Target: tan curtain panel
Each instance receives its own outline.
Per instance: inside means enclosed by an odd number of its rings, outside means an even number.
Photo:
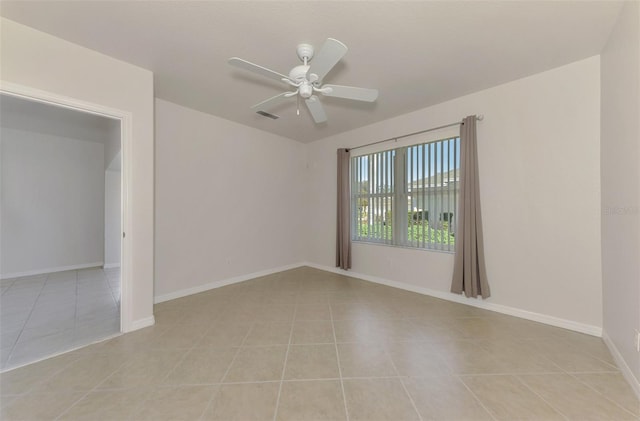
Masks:
[[[351,253],[350,216],[350,173],[349,169],[350,157],[349,149],[337,149],[337,215],[336,256],[336,266],[346,270],[351,268]]]
[[[455,255],[454,268],[451,292],[460,294],[464,293],[468,297],[481,297],[486,298],[490,296],[490,291],[486,273],[479,188],[477,147],[476,124],[476,115],[465,118],[461,127],[460,138],[461,143],[460,160],[460,197],[458,209],[458,223],[456,233]]]

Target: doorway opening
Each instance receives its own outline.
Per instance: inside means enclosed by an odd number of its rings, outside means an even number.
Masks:
[[[122,331],[125,276],[121,276],[123,263],[124,189],[126,176],[123,172],[123,121],[119,117],[48,101],[2,92],[0,96],[0,169],[1,173],[0,218],[0,335],[0,371],[11,369],[96,342],[118,334]]]

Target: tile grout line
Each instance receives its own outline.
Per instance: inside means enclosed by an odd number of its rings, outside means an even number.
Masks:
[[[610,402],[624,411],[628,413],[633,416],[637,416],[638,415],[634,414],[621,405],[606,396],[601,392],[593,387],[589,384],[581,380],[572,373],[567,372],[568,375],[585,386],[599,395],[606,400]]]
[[[36,305],[49,278],[50,274],[47,274],[45,280],[40,288],[32,306],[28,316],[21,328],[20,333],[16,339],[7,358],[6,365],[8,365],[13,356],[14,350],[21,338],[28,323],[31,318],[34,311],[36,307]],[[16,280],[14,284],[18,281]]]
[[[276,421],[278,413],[281,395],[284,379],[288,358],[289,353],[291,346],[297,311],[297,304],[295,302],[293,315],[291,321],[291,325],[289,337],[289,341],[287,347],[285,355],[284,363],[281,375],[274,413],[273,421]],[[297,299],[297,292],[296,297]]]
[[[83,394],[68,407],[56,417],[55,416],[54,421],[58,421],[61,417],[67,413],[81,401],[98,388],[98,386],[105,382],[110,378],[127,363],[124,361],[118,366],[114,369],[112,373],[105,377],[104,379],[88,390]],[[82,359],[82,357],[78,359],[78,361]]]
[[[225,379],[234,363],[244,343],[250,334],[254,327],[257,322],[253,321],[250,327],[247,331],[242,340],[238,346],[236,351],[234,355],[225,372],[221,378],[221,383]],[[219,390],[213,393],[198,420],[202,420],[205,415],[211,406],[216,394],[220,392]]]
[[[335,326],[332,307],[330,301],[328,304],[331,322],[332,326],[332,330],[334,339],[334,343],[336,354],[337,359],[340,383],[342,393],[344,408],[346,416],[346,421],[350,421],[349,414],[346,399],[346,395],[344,385],[344,383],[341,366],[337,338],[335,330]]]
[[[386,345],[383,349],[385,354],[391,363],[393,369],[396,374],[399,378],[399,380],[404,391],[408,397],[412,406],[414,410],[418,416],[419,420],[421,421],[423,420],[422,416],[418,410],[413,398],[409,392],[403,380],[407,376],[401,376],[397,368],[395,363],[390,355]]]
[[[518,374],[513,374],[512,377],[513,377],[532,393],[540,399],[551,408],[559,414],[565,419],[568,421],[570,420],[569,416],[565,415],[561,410],[557,408],[549,402],[542,396],[531,388]],[[564,373],[559,373],[563,375],[567,374],[565,371]]]
[[[487,408],[480,398],[476,395],[466,383],[461,379],[459,375],[454,375],[452,376],[458,380],[469,392],[472,396],[486,412],[490,416],[492,420],[497,421],[499,420],[494,416],[494,415],[492,411]]]

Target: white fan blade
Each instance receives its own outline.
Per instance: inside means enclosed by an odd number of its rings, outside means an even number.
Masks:
[[[331,85],[327,84],[322,87],[320,91],[326,96],[329,96],[354,100],[370,102],[374,102],[378,96],[378,90],[374,89],[362,88],[349,86]]]
[[[346,53],[348,49],[346,45],[339,41],[331,38],[328,38],[320,49],[311,60],[310,67],[307,72],[307,79],[309,79],[311,74],[317,74],[317,79],[321,81],[325,76],[338,62]]]
[[[292,96],[290,92],[284,92],[259,103],[251,107],[252,110],[260,111],[265,110],[270,107],[273,107],[282,103],[287,102]]]
[[[250,62],[236,57],[228,59],[228,63],[233,66],[259,74],[266,77],[280,81],[284,78],[285,79],[289,79],[289,77],[274,71]]]
[[[327,121],[327,118],[323,107],[318,97],[314,95],[308,99],[304,100],[316,124],[317,123],[321,123]]]

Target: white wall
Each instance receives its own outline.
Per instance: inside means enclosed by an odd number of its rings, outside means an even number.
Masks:
[[[121,267],[121,240],[122,236],[121,223],[121,171],[105,170],[104,187],[105,196],[104,203],[105,207],[104,214],[104,264],[105,268]]]
[[[104,146],[100,143],[42,134],[36,132],[2,128],[0,135],[1,161],[0,242],[1,255],[0,266],[2,278],[57,271],[75,267],[88,267],[101,265],[103,261],[104,175]]]
[[[602,200],[602,250],[604,317],[604,333],[613,344],[629,369],[627,373],[635,377],[631,382],[640,396],[640,356],[633,347],[634,329],[640,330],[640,122],[640,7],[638,2],[628,2],[623,8],[618,21],[601,56],[602,97],[601,166]]]
[[[180,291],[201,287],[214,282],[297,263],[304,259],[303,243],[304,239],[303,222],[310,223],[304,212],[306,208],[303,180],[305,157],[303,144],[161,100],[156,100],[156,272],[155,295],[160,299],[180,295]]]
[[[105,170],[121,170],[121,129],[120,124],[112,125],[106,136],[106,139],[104,140],[105,148],[104,166]]]
[[[154,173],[153,75],[150,71],[126,63],[3,18],[0,22],[0,74],[3,81],[65,97],[131,113],[132,119],[132,155],[124,159],[132,163],[126,199],[132,215],[131,220],[124,222],[131,226],[124,243],[132,258],[131,276],[129,288],[132,297],[131,314],[123,314],[124,329],[134,329],[153,322],[153,315]]]
[[[550,320],[573,323],[579,329],[597,334],[602,325],[602,305],[600,256],[599,101],[599,57],[588,59],[309,144],[308,149],[309,171],[307,185],[308,219],[315,223],[307,225],[307,257],[311,263],[334,267],[335,233],[335,199],[336,148],[351,147],[457,121],[466,115],[484,114],[485,120],[478,123],[479,162],[487,264],[492,296],[488,302],[544,315]],[[452,254],[361,244],[353,244],[353,272],[437,291],[445,294],[449,292],[453,261]]]

